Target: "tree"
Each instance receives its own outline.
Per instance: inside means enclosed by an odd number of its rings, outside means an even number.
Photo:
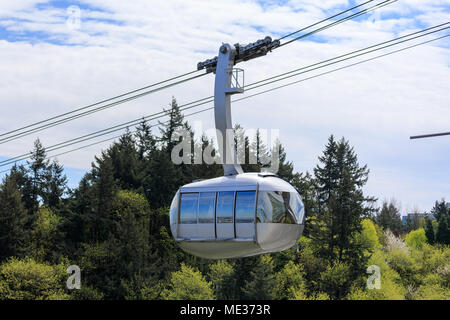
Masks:
[[[432,245],[435,243],[435,234],[433,226],[431,219],[427,219],[426,225],[426,229],[425,232],[428,243]]]
[[[181,270],[172,273],[168,286],[162,293],[162,298],[165,300],[211,300],[215,299],[213,292],[211,288],[211,283],[207,281],[201,273],[182,263],[181,266]]]
[[[383,201],[381,210],[377,212],[375,219],[376,223],[384,229],[390,229],[397,237],[400,233],[402,228],[402,223],[401,218],[400,211],[395,201],[392,198],[389,202]]]
[[[62,197],[66,191],[67,187],[67,177],[63,174],[64,168],[56,160],[49,164],[45,170],[45,183],[42,188],[41,192],[42,194],[43,204],[51,208],[58,206]]]
[[[14,176],[7,176],[3,180],[2,184],[0,187],[0,261],[2,261],[6,258],[12,256],[20,257],[26,252],[26,236],[27,236],[25,228],[27,221],[27,213],[21,199],[21,195],[18,189],[17,183]]]
[[[408,246],[413,247],[420,249],[421,249],[426,242],[427,242],[427,239],[424,228],[420,228],[412,231],[406,235],[405,240]]]
[[[437,221],[440,221],[441,216],[445,216],[449,215],[448,209],[446,205],[445,199],[442,199],[440,202],[436,201],[434,206],[431,211]]]
[[[34,144],[34,148],[30,155],[31,162],[26,161],[30,166],[31,174],[31,178],[32,188],[31,193],[33,205],[32,210],[33,215],[38,211],[40,196],[42,196],[46,187],[46,181],[48,178],[47,170],[49,166],[49,161],[46,157],[46,152],[39,139],[37,139]]]
[[[65,291],[66,280],[67,278],[66,267],[62,264],[56,265],[52,265],[45,263],[38,263],[34,260],[30,258],[26,258],[22,260],[12,258],[0,266],[0,300],[67,300],[71,297]]]
[[[285,300],[291,299],[295,297],[295,295],[298,299],[301,291],[306,299],[306,285],[304,279],[304,272],[301,267],[302,266],[295,264],[293,261],[289,261],[276,275],[276,282],[274,296],[276,299]]]
[[[234,278],[234,272],[233,265],[225,260],[220,260],[210,266],[210,270],[208,274],[210,280],[214,289],[215,296],[220,300],[228,300],[234,298],[234,289],[237,284]]]
[[[446,216],[442,215],[440,218],[436,234],[436,242],[439,243],[443,244],[448,245],[450,244],[450,230],[448,226],[448,219]]]
[[[180,110],[180,109],[176,100],[173,96],[169,110],[164,109],[164,112],[169,115],[169,120],[166,122],[159,122],[160,126],[161,137],[160,141],[162,142],[162,146],[165,151],[171,152],[176,142],[172,140],[173,136],[177,129],[182,128],[191,131],[191,129],[188,124],[188,123],[184,121],[184,117]]]
[[[352,280],[356,280],[364,272],[368,257],[364,254],[365,246],[356,238],[362,232],[362,219],[368,216],[374,209],[369,205],[377,199],[364,197],[362,189],[367,182],[369,171],[366,165],[360,167],[356,154],[344,137],[337,143],[331,135],[323,153],[319,160],[320,164],[314,169],[318,200],[318,208],[317,219],[312,227],[311,236],[319,256],[326,261],[331,268],[328,272],[336,270],[345,265],[349,272],[347,281],[341,283],[348,286],[334,291],[329,288],[327,292],[331,298],[341,298],[348,292]]]
[[[127,129],[127,132],[120,137],[118,142],[109,147],[106,153],[111,160],[115,184],[118,188],[130,190],[136,190],[141,186],[141,182],[139,179],[139,172],[140,168],[138,160],[138,153],[135,144],[135,140]]]
[[[52,210],[46,207],[39,207],[31,232],[31,245],[33,257],[39,262],[46,261],[51,262],[56,261],[59,256],[61,251],[59,246],[60,246],[64,235],[60,231],[61,217],[52,212]]]
[[[364,197],[362,187],[367,183],[369,171],[367,165],[360,167],[355,151],[343,137],[337,144],[331,135],[323,155],[319,160],[322,166],[318,165],[314,170],[319,203],[318,218],[323,227],[317,228],[312,236],[325,250],[322,254],[330,261],[337,259],[342,262],[350,260],[363,249],[353,241],[353,236],[362,230],[361,220],[369,214],[372,209],[366,205],[375,201],[375,199]],[[356,263],[361,265],[360,261]]]
[[[274,265],[272,259],[269,255],[263,255],[257,257],[257,262],[250,272],[248,279],[249,280],[245,280],[244,285],[242,289],[243,297],[244,299],[259,300],[269,300],[274,298],[274,288],[275,284],[274,269]]]

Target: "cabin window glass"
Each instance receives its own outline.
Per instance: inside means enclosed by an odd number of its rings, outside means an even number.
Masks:
[[[217,213],[217,222],[220,223],[232,223],[233,221],[233,212],[234,196],[234,192],[232,191],[224,191],[218,193],[217,206],[216,215]]]
[[[253,223],[255,218],[255,203],[256,191],[243,191],[241,192],[237,192],[236,197],[236,223]]]
[[[297,219],[295,213],[291,207],[290,204],[295,193],[284,192],[274,191],[261,191],[258,196],[257,215],[257,222],[266,223],[280,223],[293,224],[297,223]]]
[[[214,213],[215,205],[216,193],[214,192],[201,192],[199,198],[199,206],[198,219],[199,223],[214,223]]]
[[[290,202],[290,206],[295,215],[297,223],[302,224],[304,221],[304,206],[300,196],[298,193],[293,192],[291,195]]]
[[[182,193],[181,195],[180,212],[180,224],[193,224],[197,223],[198,196],[198,193]]]
[[[170,209],[170,223],[173,224],[177,223],[178,209],[179,193],[177,193],[172,201]]]

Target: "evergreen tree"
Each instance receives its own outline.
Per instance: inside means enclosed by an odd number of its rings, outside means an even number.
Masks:
[[[106,240],[108,235],[111,231],[112,225],[112,208],[113,202],[117,188],[115,184],[113,164],[111,158],[107,156],[104,151],[101,158],[95,157],[97,163],[93,165],[92,173],[94,184],[95,204],[93,209],[95,213],[94,221],[91,227],[91,239],[95,241],[102,241]]]
[[[37,211],[39,206],[39,202],[42,198],[45,189],[48,176],[47,171],[48,173],[49,162],[46,158],[46,152],[39,139],[37,139],[34,144],[34,148],[30,155],[31,162],[26,162],[29,164],[31,173],[31,183],[32,187],[31,192],[32,205],[31,212],[34,215]]]
[[[316,225],[311,233],[313,241],[318,249],[318,254],[332,265],[343,263],[351,269],[350,279],[355,279],[364,272],[367,259],[364,253],[364,246],[356,240],[355,236],[361,232],[362,228],[361,220],[374,210],[368,204],[373,203],[376,199],[364,197],[362,189],[368,179],[369,170],[366,165],[361,167],[358,162],[357,155],[347,141],[343,137],[337,144],[334,140],[333,136],[331,136],[325,149],[323,156],[319,157],[320,164],[314,170],[319,203],[319,208]],[[346,292],[348,288],[343,288],[339,293]]]
[[[383,202],[381,210],[377,212],[375,219],[376,223],[382,227],[383,229],[387,229],[391,230],[394,234],[398,236],[400,234],[402,227],[401,217],[400,212],[394,200],[391,200],[388,204],[387,200]]]
[[[138,153],[135,144],[135,140],[127,129],[127,132],[120,137],[118,142],[113,144],[106,152],[107,156],[111,159],[114,179],[116,187],[129,190],[137,190],[141,186],[141,182],[139,179],[139,173],[140,167],[138,161]]]
[[[63,174],[64,169],[62,165],[60,165],[58,161],[55,160],[50,164],[47,167],[45,171],[45,184],[44,184],[41,192],[42,194],[43,204],[51,208],[57,207],[60,203],[61,199],[67,188],[67,177]]]
[[[258,171],[261,171],[262,169],[266,169],[268,168],[270,164],[268,163],[270,159],[268,149],[263,140],[259,129],[257,129],[254,139],[254,140],[250,146],[250,151],[253,155],[257,162],[258,167]]]
[[[448,220],[447,216],[443,215],[440,218],[436,234],[436,242],[441,244],[448,245],[450,244],[450,230],[448,224]]]
[[[156,144],[157,142],[151,131],[151,126],[144,119],[136,128],[135,138],[138,157],[139,160],[142,161],[147,158],[151,157],[152,153],[156,150]]]
[[[249,277],[245,280],[244,285],[242,289],[243,297],[244,299],[257,300],[269,300],[274,299],[275,287],[276,281],[274,273],[274,265],[272,259],[269,255],[264,255],[262,256],[258,256],[256,262],[257,262],[249,273]]]
[[[163,291],[162,295],[163,299],[170,300],[212,300],[215,298],[210,284],[201,273],[182,263],[181,270],[173,273],[172,274],[168,287]]]
[[[449,211],[446,205],[445,199],[442,199],[440,202],[436,201],[434,206],[431,211],[437,221],[440,221],[441,216],[447,216],[449,213]]]
[[[435,235],[433,225],[431,219],[427,219],[426,226],[426,230],[425,230],[428,243],[432,245],[435,243]]]
[[[25,253],[26,247],[26,232],[25,228],[27,221],[27,213],[21,199],[21,195],[14,177],[15,176],[7,176],[3,179],[3,183],[0,187],[0,261],[1,261],[10,256],[21,257]]]
[[[172,141],[174,134],[177,129],[182,128],[191,131],[191,129],[188,124],[188,123],[184,121],[184,117],[180,110],[180,109],[176,100],[173,96],[169,111],[164,108],[164,112],[169,116],[169,120],[166,122],[159,122],[160,126],[161,137],[160,141],[162,142],[163,149],[168,150],[169,154],[173,148],[177,143],[176,141]]]

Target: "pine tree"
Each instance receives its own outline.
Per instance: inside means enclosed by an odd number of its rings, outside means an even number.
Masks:
[[[138,153],[135,144],[135,140],[128,130],[120,137],[118,142],[114,143],[111,147],[109,147],[106,153],[111,160],[113,171],[114,179],[116,183],[116,186],[122,189],[132,190],[136,190],[141,186],[141,182],[139,179],[139,172],[140,168],[138,158]]]
[[[31,195],[33,206],[30,212],[34,215],[37,211],[39,207],[39,202],[42,198],[42,196],[46,187],[47,174],[49,165],[49,161],[46,157],[46,152],[39,139],[37,139],[34,144],[34,148],[30,155],[31,162],[26,162],[30,165],[31,177],[31,182],[32,186]]]
[[[164,108],[164,112],[169,115],[169,120],[166,122],[159,122],[160,126],[161,137],[161,141],[164,149],[169,151],[169,154],[177,142],[172,140],[174,134],[176,130],[180,128],[185,129],[191,131],[191,129],[187,123],[188,122],[184,122],[184,117],[180,110],[180,109],[175,98],[173,96],[169,111]]]
[[[434,230],[431,219],[427,219],[426,226],[426,236],[429,244],[433,245],[435,242],[435,235]]]
[[[398,236],[400,234],[402,227],[400,212],[396,205],[394,200],[391,200],[388,204],[387,200],[383,202],[381,210],[377,214],[375,218],[376,223],[385,229],[391,230],[394,234]]]
[[[272,259],[269,255],[257,256],[257,262],[250,272],[248,279],[245,280],[244,285],[242,289],[244,299],[257,300],[269,300],[274,299],[276,281],[274,271],[274,265]]]
[[[43,186],[42,193],[43,204],[51,208],[54,208],[59,205],[61,199],[67,189],[67,178],[64,172],[63,166],[59,164],[59,162],[55,160],[50,164],[47,167],[45,171],[45,182]]]
[[[114,173],[114,169],[111,158],[107,156],[104,151],[101,158],[95,157],[97,163],[93,165],[92,173],[94,184],[95,203],[93,209],[95,213],[95,222],[93,223],[91,239],[95,241],[102,241],[106,240],[107,236],[111,231],[112,215],[112,207],[114,198],[117,188],[115,184]]]
[[[156,147],[156,140],[153,135],[151,130],[151,126],[146,122],[148,121],[144,120],[136,127],[135,139],[136,137],[136,146],[139,160],[142,161],[147,158],[151,156],[151,154],[155,151]]]
[[[25,228],[27,221],[27,213],[21,199],[21,195],[18,189],[17,183],[14,176],[7,176],[3,179],[3,183],[0,187],[0,261],[10,256],[21,257],[26,250],[26,245],[25,241],[27,236]]]
[[[319,159],[320,163],[314,170],[319,203],[319,208],[317,216],[317,223],[311,232],[311,236],[318,250],[319,256],[327,261],[332,265],[336,263],[343,263],[349,266],[351,271],[351,279],[355,279],[364,272],[368,257],[365,257],[363,245],[355,240],[355,236],[361,232],[362,228],[361,220],[374,210],[369,204],[373,203],[376,199],[364,197],[362,189],[368,179],[369,170],[366,165],[360,167],[355,151],[343,137],[337,144],[334,140],[333,136],[331,136],[323,154]],[[345,292],[349,288],[345,288],[339,292]]]
[[[440,218],[436,234],[436,242],[441,244],[448,245],[450,244],[450,230],[448,224],[448,220],[447,216],[443,215]]]
[[[447,208],[446,204],[445,199],[442,199],[440,202],[436,201],[434,206],[431,211],[437,221],[440,221],[441,216],[446,216],[449,214],[449,210]]]

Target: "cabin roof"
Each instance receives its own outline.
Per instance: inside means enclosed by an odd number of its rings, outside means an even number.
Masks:
[[[256,190],[258,186],[260,191],[273,191],[296,192],[296,191],[291,185],[272,173],[244,173],[236,175],[227,176],[192,182],[180,188],[181,192],[190,192],[211,190],[212,191],[218,191],[222,190],[226,191],[230,191],[234,189],[238,190],[242,190],[246,189],[251,190]]]

